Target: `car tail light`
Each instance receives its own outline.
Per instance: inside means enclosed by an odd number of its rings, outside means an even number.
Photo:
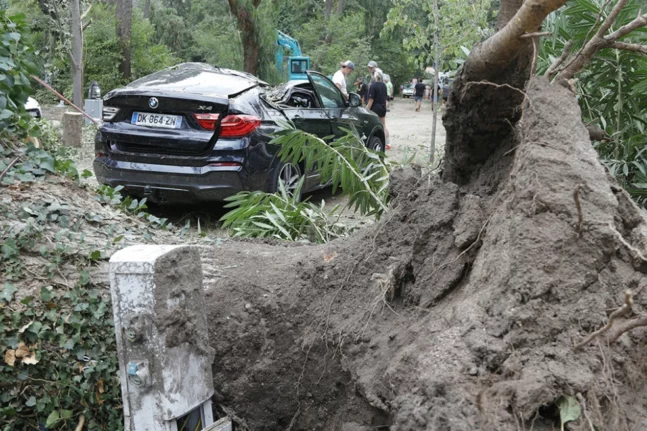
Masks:
[[[220,114],[204,113],[198,113],[193,115],[197,121],[202,128],[209,130],[215,130],[216,124]]]
[[[257,129],[261,123],[260,119],[251,115],[231,115],[224,118],[221,123],[220,137],[231,138],[243,137]],[[216,126],[219,115],[217,114],[194,114],[194,116],[202,128],[209,130],[214,130]]]

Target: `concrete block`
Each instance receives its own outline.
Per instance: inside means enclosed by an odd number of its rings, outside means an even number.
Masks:
[[[63,143],[68,146],[75,147],[81,147],[82,143],[82,137],[83,115],[77,112],[66,112],[63,116]]]
[[[214,391],[211,367],[215,351],[209,347],[206,317],[203,308],[204,300],[201,263],[198,248],[187,246],[139,245],[126,248],[114,254],[110,261],[110,279],[120,372],[126,431],[173,431],[177,429],[177,420],[201,409],[200,416],[203,427],[213,423],[210,399]]]

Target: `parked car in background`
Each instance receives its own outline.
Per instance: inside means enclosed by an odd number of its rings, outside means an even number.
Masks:
[[[316,72],[307,71],[308,81],[291,81],[276,87],[271,87],[249,74],[199,63],[186,63],[151,74],[134,82],[123,88],[111,91],[104,97],[103,124],[96,136],[94,168],[98,183],[122,187],[130,194],[147,197],[154,202],[181,202],[218,201],[244,190],[277,191],[281,179],[289,190],[294,191],[300,179],[305,176],[302,193],[322,187],[318,172],[305,172],[303,163],[295,164],[282,162],[277,156],[278,146],[269,144],[273,134],[291,121],[295,127],[323,138],[346,136],[346,129],[355,129],[367,147],[384,152],[384,130],[377,116],[361,106],[361,98],[352,93],[348,101],[328,78]]]
[[[42,118],[42,113],[41,108],[39,104],[34,98],[31,97],[30,96],[25,104],[25,110],[33,117],[38,118]]]
[[[409,98],[413,97],[415,90],[413,84],[407,84],[403,87],[402,92],[402,97],[405,98]]]

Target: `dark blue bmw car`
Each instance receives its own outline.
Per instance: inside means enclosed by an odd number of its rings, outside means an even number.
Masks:
[[[219,201],[242,190],[276,191],[281,179],[291,191],[304,176],[303,193],[322,187],[318,172],[306,172],[303,164],[284,163],[276,156],[278,147],[269,143],[274,133],[289,121],[297,128],[320,136],[334,139],[345,135],[352,128],[369,148],[384,152],[384,131],[378,117],[362,107],[360,96],[351,93],[348,101],[330,80],[317,72],[308,72],[308,81],[292,81],[273,88],[249,74],[199,63],[185,63],[152,74],[133,82],[124,88],[111,91],[104,97],[103,124],[96,136],[94,170],[99,183],[115,187],[121,185],[128,194],[147,197],[154,202],[184,202]]]

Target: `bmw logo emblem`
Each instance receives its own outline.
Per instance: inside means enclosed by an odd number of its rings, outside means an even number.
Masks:
[[[153,97],[151,97],[148,102],[150,108],[155,109],[159,106],[159,102],[157,98]]]

